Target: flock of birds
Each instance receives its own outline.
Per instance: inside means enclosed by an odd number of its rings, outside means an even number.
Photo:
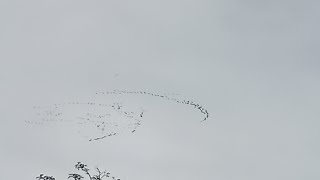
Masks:
[[[69,102],[55,104],[48,106],[38,106],[33,108],[36,110],[37,120],[24,121],[31,125],[44,125],[62,123],[72,123],[73,126],[76,125],[78,133],[90,141],[95,141],[120,134],[121,133],[126,132],[135,133],[140,125],[141,126],[145,111],[143,107],[133,108],[122,103],[116,102],[109,104],[101,103],[97,101],[84,102],[75,101]],[[167,100],[181,104],[191,106],[205,116],[200,122],[206,121],[209,117],[208,111],[201,105],[192,101],[183,99],[179,99],[166,94],[160,94],[143,91],[135,91],[113,90],[114,91],[101,92],[97,92],[96,95],[111,96],[127,95],[140,96],[150,96]]]
[[[41,110],[36,113],[38,120],[36,121],[27,121],[25,122],[31,125],[44,125],[62,123],[73,123],[78,129],[78,133],[84,137],[89,138],[89,141],[94,141],[103,139],[107,137],[114,136],[124,131],[129,131],[133,134],[141,124],[143,116],[144,110],[140,108],[140,112],[136,112],[128,110],[121,104],[117,103],[110,104],[106,104],[91,102],[66,102],[68,103],[55,104],[51,106],[43,107],[34,107],[34,109]],[[95,135],[91,133],[96,132]]]
[[[97,141],[109,137],[117,135],[124,132],[135,133],[140,125],[141,127],[146,111],[141,107],[135,107],[133,108],[122,102],[119,102],[117,96],[128,95],[134,96],[140,98],[140,96],[147,96],[164,99],[172,102],[192,107],[202,114],[203,117],[200,122],[206,121],[209,117],[209,112],[201,105],[190,100],[187,100],[183,98],[177,98],[176,94],[160,94],[143,91],[135,91],[113,90],[114,91],[100,92],[95,93],[99,96],[99,100],[104,99],[100,96],[115,96],[115,100],[108,104],[95,100],[83,102],[77,101],[68,102],[55,104],[47,106],[39,106],[33,107],[36,111],[36,120],[30,120],[24,121],[30,125],[57,125],[61,123],[69,123],[72,127],[76,127],[79,134],[91,141]],[[90,180],[101,180],[104,178],[109,178],[113,180],[121,180],[112,175],[110,172],[103,171],[103,172],[96,168],[97,174],[95,175],[91,173],[85,164],[78,162],[75,166],[75,168],[88,176]],[[77,173],[69,174],[68,179],[81,180],[85,178]],[[54,176],[48,176],[41,174],[36,178],[39,180],[55,180]],[[102,101],[106,103],[111,101]]]
[[[116,95],[126,94],[143,95],[152,96],[165,99],[168,100],[173,101],[177,103],[188,105],[192,106],[197,109],[203,114],[206,116],[201,120],[201,122],[207,120],[209,117],[209,113],[204,107],[199,104],[189,100],[179,99],[171,97],[167,96],[169,95],[162,94],[152,93],[144,91],[133,91],[117,90],[113,90],[115,91],[111,91],[96,93],[97,94],[107,95],[111,94]]]

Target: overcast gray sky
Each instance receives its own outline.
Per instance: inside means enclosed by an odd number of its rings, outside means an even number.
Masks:
[[[1,140],[0,157],[1,179],[11,179],[15,175],[23,179],[33,179],[42,172],[64,180],[73,170],[74,162],[83,161],[92,166],[98,165],[111,171],[120,178],[126,180],[200,179],[239,180],[284,180],[319,179],[320,145],[319,99],[320,83],[319,39],[320,25],[319,1],[277,0],[254,1],[250,0],[105,0],[88,1],[82,0],[30,0],[26,1],[10,0],[0,0],[0,130]],[[136,134],[119,136],[92,143],[85,141],[62,127],[50,127],[40,128],[27,126],[24,120],[32,120],[34,111],[31,107],[76,100],[95,100],[95,92],[114,89],[133,90],[143,90],[160,93],[178,93],[182,96],[201,103],[212,115],[203,123],[198,123],[202,116],[187,107],[170,104],[164,101],[139,98],[125,99],[130,105],[141,104],[148,110],[144,124]]]

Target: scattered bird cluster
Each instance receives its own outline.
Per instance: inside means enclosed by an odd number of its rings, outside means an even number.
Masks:
[[[33,108],[37,111],[36,115],[38,120],[34,121],[24,121],[31,125],[44,125],[62,123],[73,123],[72,126],[78,128],[78,133],[85,137],[90,141],[95,141],[120,134],[123,132],[128,132],[135,133],[138,128],[142,123],[145,111],[141,108],[135,109],[131,109],[123,104],[118,102],[110,103],[112,104],[98,103],[97,101],[81,102],[76,101],[72,102],[67,102],[58,104],[54,104],[50,106],[38,106]],[[194,107],[205,116],[200,122],[202,122],[208,119],[209,115],[208,111],[199,104],[189,100],[175,98],[171,97],[167,94],[160,94],[143,91],[127,91],[116,90],[104,92],[96,93],[98,95],[120,95],[124,94],[141,96],[141,95],[157,97],[178,103]]]
[[[119,103],[106,104],[91,102],[66,102],[68,103],[55,104],[51,106],[42,107],[38,106],[33,108],[39,111],[36,114],[39,120],[35,121],[24,121],[31,125],[43,125],[61,123],[65,123],[72,122],[74,126],[78,127],[78,132],[84,136],[89,138],[89,141],[93,141],[102,139],[108,137],[117,135],[124,131],[134,133],[141,124],[144,110],[141,108],[141,112],[137,112],[131,111],[126,109],[126,107]],[[94,137],[92,137],[92,127],[96,133],[95,133]],[[88,135],[84,135],[86,131]]]

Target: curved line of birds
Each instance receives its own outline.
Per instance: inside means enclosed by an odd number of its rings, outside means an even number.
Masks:
[[[116,112],[119,116],[125,119],[126,121],[122,123],[125,123],[126,127],[122,126],[120,121],[122,119],[113,118],[110,113],[98,114],[91,113],[87,112],[84,116],[78,116],[74,117],[78,120],[77,124],[80,126],[85,126],[92,125],[102,134],[95,137],[89,139],[89,141],[95,141],[120,134],[119,129],[128,129],[132,133],[136,132],[137,128],[142,124],[142,119],[145,112],[142,107],[140,112],[126,111],[123,105],[119,103],[107,104],[98,103],[94,102],[67,102],[65,103],[55,104],[51,106],[38,106],[33,109],[44,109],[43,111],[36,114],[40,117],[41,121],[24,121],[29,124],[39,125],[43,125],[48,123],[63,122],[69,122],[72,120],[63,118],[64,113],[63,111],[63,107],[68,106],[80,106],[82,105],[91,106],[95,108],[103,108],[104,111],[111,112],[109,108],[111,108],[112,112]],[[165,94],[160,94],[152,93],[144,91],[135,91],[113,90],[114,91],[100,92],[95,94],[100,95],[123,95],[121,94],[142,95],[151,96],[161,98],[175,102],[181,104],[192,106],[200,112],[206,116],[199,122],[202,122],[208,119],[209,115],[208,111],[199,104],[189,100],[179,99],[170,97]],[[82,131],[78,131],[78,133],[82,134]]]
[[[110,91],[97,93],[95,94],[112,94],[116,95],[127,94],[146,95],[157,97],[165,99],[176,102],[176,103],[188,105],[192,106],[198,110],[203,114],[205,115],[205,118],[199,122],[201,122],[206,121],[209,117],[209,112],[202,106],[198,103],[196,103],[190,100],[180,100],[176,98],[172,98],[166,95],[167,94],[162,94],[152,93],[144,91],[134,91],[116,90],[112,90],[114,91]]]

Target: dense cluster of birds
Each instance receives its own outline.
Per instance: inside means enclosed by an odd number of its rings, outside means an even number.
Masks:
[[[133,109],[127,106],[122,103],[116,102],[110,104],[100,103],[96,101],[82,102],[74,101],[72,102],[68,102],[55,104],[48,106],[38,106],[34,107],[37,116],[37,120],[29,120],[25,122],[31,125],[44,125],[62,123],[73,123],[78,129],[78,133],[85,137],[90,141],[95,141],[120,134],[126,132],[135,133],[142,122],[145,113],[144,108],[140,107],[137,109]],[[208,111],[204,107],[199,104],[189,100],[174,98],[167,94],[160,94],[143,91],[134,91],[112,90],[114,91],[101,92],[97,92],[96,95],[133,95],[140,96],[142,95],[155,97],[164,99],[193,107],[203,114],[204,118],[199,122],[202,122],[208,119],[209,115]],[[94,134],[90,130],[94,129]]]

